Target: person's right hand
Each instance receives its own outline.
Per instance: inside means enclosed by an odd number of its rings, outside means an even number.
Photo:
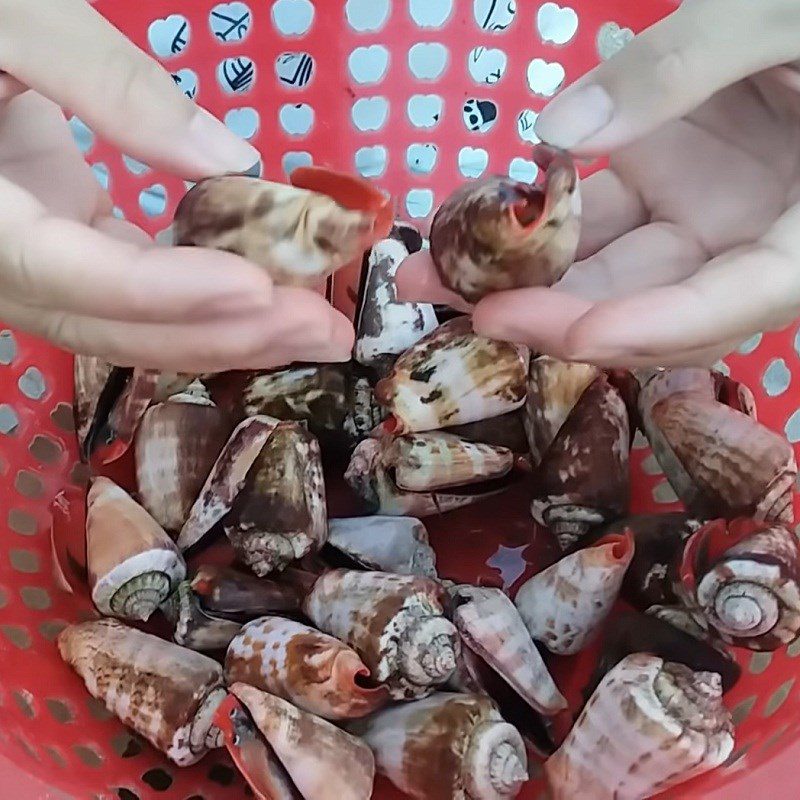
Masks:
[[[0,0],[0,117],[0,319],[10,326],[45,337],[68,351],[97,356],[117,365],[184,371],[213,371],[232,368],[266,368],[296,361],[341,361],[349,359],[354,334],[348,320],[314,292],[273,286],[265,272],[236,255],[197,248],[157,248],[143,231],[111,215],[112,203],[77,150],[60,107],[68,108],[127,155],[188,180],[254,168],[260,154],[182,94],[169,74],[122,35],[83,0]]]
[[[558,95],[539,116],[535,130],[543,140],[585,158],[611,154],[610,167],[590,177],[582,186],[584,218],[577,262],[553,289],[533,288],[492,294],[476,305],[473,316],[476,332],[514,341],[561,358],[613,366],[710,365],[754,333],[784,327],[800,315],[800,70],[790,64],[800,59],[800,2],[796,0],[686,0],[678,10],[640,35],[617,54]],[[427,256],[416,253],[397,273],[401,299],[449,301]]]

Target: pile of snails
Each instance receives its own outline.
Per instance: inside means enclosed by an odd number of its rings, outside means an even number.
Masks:
[[[175,212],[175,243],[224,249],[249,257],[277,281],[331,292],[337,271],[360,270],[354,355],[348,364],[294,364],[280,370],[173,376],[76,357],[76,427],[84,459],[94,468],[86,503],[85,541],[68,540],[58,524],[53,525],[54,566],[65,591],[87,590],[101,617],[67,627],[57,639],[61,655],[111,711],[179,766],[192,765],[214,748],[227,747],[258,799],[367,800],[377,772],[419,800],[502,800],[519,795],[536,760],[542,760],[553,799],[639,800],[719,766],[734,750],[733,722],[722,698],[740,676],[728,645],[764,651],[784,647],[800,634],[800,553],[793,529],[792,491],[797,471],[791,445],[758,422],[749,389],[707,369],[610,370],[558,360],[476,334],[467,315],[422,303],[398,303],[393,277],[406,256],[428,246],[444,283],[471,303],[494,290],[556,282],[574,260],[579,228],[579,181],[568,155],[538,148],[543,183],[532,187],[502,177],[475,181],[459,189],[438,209],[427,243],[411,225],[393,221],[390,199],[365,182],[318,168],[298,168],[289,187],[239,175],[208,179],[191,188]],[[562,555],[513,592],[455,582],[439,572],[423,519],[502,495],[520,482],[530,489],[532,517],[556,536]],[[685,512],[629,516],[629,455],[636,430],[643,432]],[[570,709],[550,670],[559,658],[580,652],[601,636],[601,654],[579,709]],[[338,468],[362,515],[329,519],[325,485]],[[103,473],[130,449],[136,486],[130,492]],[[230,558],[224,566],[203,558],[222,541]],[[620,597],[629,609],[611,613]]]

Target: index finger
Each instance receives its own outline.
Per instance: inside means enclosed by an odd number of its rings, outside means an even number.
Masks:
[[[395,279],[398,301],[403,302],[424,302],[447,305],[456,310],[470,314],[473,307],[457,294],[447,288],[442,284],[428,250],[420,250],[404,259],[397,271]]]

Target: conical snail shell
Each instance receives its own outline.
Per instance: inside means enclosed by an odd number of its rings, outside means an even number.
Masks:
[[[202,607],[201,598],[195,594],[189,581],[183,581],[168,600],[162,605],[161,610],[174,626],[173,638],[176,643],[184,647],[202,652],[224,650],[241,630],[242,624],[236,621],[214,616]]]
[[[469,441],[507,448],[513,452],[520,454],[529,452],[529,446],[524,423],[524,407],[487,420],[482,420],[462,425],[448,427],[449,432]]]
[[[409,250],[399,236],[392,236],[374,244],[365,263],[356,322],[356,341],[354,351],[355,360],[366,366],[375,368],[381,374],[385,374],[398,356],[439,325],[433,306],[426,303],[398,302],[395,277],[398,267],[409,254]]]
[[[100,477],[94,480],[89,491],[86,528],[87,542],[87,563],[93,602],[103,614],[133,620],[146,621],[186,576],[186,566],[178,549],[158,523],[121,488],[108,479]]]
[[[174,244],[215,248],[240,255],[264,268],[278,285],[314,287],[336,270],[359,256],[371,244],[375,216],[366,212],[346,209],[327,195],[291,186],[239,175],[208,178],[199,182],[182,198],[175,212],[174,229]]]
[[[241,701],[250,713],[256,725],[285,769],[304,800],[368,800],[372,796],[375,768],[374,758],[366,744],[327,721],[299,709],[282,699],[241,683],[235,683],[230,688],[231,693]]]
[[[559,750],[544,764],[553,800],[642,800],[714,768],[725,762],[733,748],[733,725],[730,714],[722,704],[720,677],[714,673],[694,672],[684,665],[667,663],[654,656],[635,654],[627,657],[605,676]]]
[[[542,642],[551,652],[566,655],[578,652],[596,632],[616,601],[626,571],[634,553],[634,542],[630,531],[622,535],[608,534],[594,544],[564,557],[555,564],[532,577],[520,587],[514,602],[532,637]]]
[[[510,599],[499,589],[463,585],[450,589],[453,606],[452,618],[461,636],[462,643],[478,655],[519,694],[522,699],[538,712],[551,715],[567,708],[567,703],[555,684],[518,611]]]
[[[224,415],[210,400],[184,393],[172,397],[166,402],[150,407],[143,417],[137,432],[135,451],[137,484],[142,504],[166,531],[180,531],[206,479],[232,430]]]
[[[357,718],[371,713],[387,703],[389,698],[385,690],[369,683],[369,670],[356,653],[340,641],[302,623],[273,616],[259,619],[247,624],[229,645],[225,662],[225,677],[229,684],[241,682],[286,699],[301,709],[330,720]]]
[[[324,480],[319,442],[298,423],[284,422],[277,427],[263,447],[250,470],[244,485],[223,522],[225,532],[241,560],[262,577],[308,554],[317,552],[325,543],[327,536],[327,517]]]
[[[303,610],[317,627],[351,646],[369,668],[374,681],[386,684],[393,699],[404,699],[426,695],[447,681],[454,671],[459,650],[458,634],[452,623],[444,617],[443,590],[436,582],[421,577],[393,575],[387,573],[334,570],[324,574],[317,580],[305,601]]]
[[[522,407],[525,399],[529,352],[524,348],[479,336],[473,332],[469,318],[457,318],[441,326],[421,339],[398,358],[391,373],[376,385],[375,394],[377,401],[391,411],[393,433],[421,432],[488,419]]]
[[[103,619],[68,626],[59,634],[58,645],[61,656],[82,678],[92,696],[103,701],[109,710],[180,766],[188,766],[199,761],[208,750],[222,746],[219,731],[212,723],[215,710],[225,697],[221,666],[210,658],[126,626],[114,620]]]
[[[337,550],[367,569],[391,573],[437,578],[435,550],[430,546],[427,531],[420,520],[412,517],[367,516],[361,517],[330,519],[328,525],[328,548]]]
[[[402,791],[416,800],[509,800],[517,796],[528,777],[526,752],[522,738],[514,727],[504,722],[489,698],[478,695],[439,693],[427,698],[385,709],[366,719],[349,723],[348,729],[363,738],[373,751],[378,771],[386,776]]]
[[[85,440],[94,419],[99,399],[113,368],[110,364],[98,358],[92,356],[76,355],[74,361],[74,376],[75,398],[74,408],[75,418],[75,425],[78,441],[82,445]]]
[[[464,184],[446,199],[433,218],[430,234],[431,253],[442,283],[473,304],[491,292],[533,286],[549,286],[558,281],[574,261],[580,229],[580,201],[578,173],[569,154],[541,145],[533,153],[545,176],[543,187],[515,181],[507,177],[491,176]]]
[[[515,455],[508,449],[482,444],[471,443],[452,434],[437,432],[402,435],[394,439],[390,446],[391,453],[387,455],[395,470],[395,482],[402,491],[428,491],[477,483],[506,475],[512,470]]]
[[[793,641],[800,633],[800,548],[794,533],[780,525],[737,519],[729,523],[719,520],[706,524],[686,542],[680,570],[681,578],[680,590],[686,600],[726,642],[755,650],[774,650]]]

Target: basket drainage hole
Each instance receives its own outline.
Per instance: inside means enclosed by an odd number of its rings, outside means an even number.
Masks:
[[[176,13],[167,17],[154,20],[148,28],[148,42],[153,53],[160,58],[171,58],[181,53],[189,44],[191,33],[191,28],[188,20],[183,16]]]
[[[9,330],[4,330],[0,332],[0,365],[6,366],[12,364],[17,355],[17,344],[13,333]]]
[[[516,11],[516,4],[512,2],[506,3],[499,3],[494,0],[473,0],[473,9],[476,22],[483,29],[492,33],[498,33],[509,27],[514,19]]]
[[[142,776],[142,780],[152,788],[157,791],[165,791],[169,789],[173,782],[172,776],[162,768],[156,768],[146,772]]]
[[[220,764],[215,764],[209,769],[208,776],[209,780],[223,786],[229,786],[233,784],[235,779],[236,773],[230,767]]]
[[[119,800],[140,800],[138,795],[132,791],[125,788],[117,788],[116,791]]]
[[[280,33],[285,36],[302,36],[310,29],[314,15],[314,6],[310,0],[278,0],[274,4],[271,12],[273,23]]]
[[[245,3],[236,1],[229,3],[220,3],[211,10],[209,17],[209,25],[214,35],[219,41],[227,43],[241,41],[248,35],[251,26],[252,18],[250,9]]]

